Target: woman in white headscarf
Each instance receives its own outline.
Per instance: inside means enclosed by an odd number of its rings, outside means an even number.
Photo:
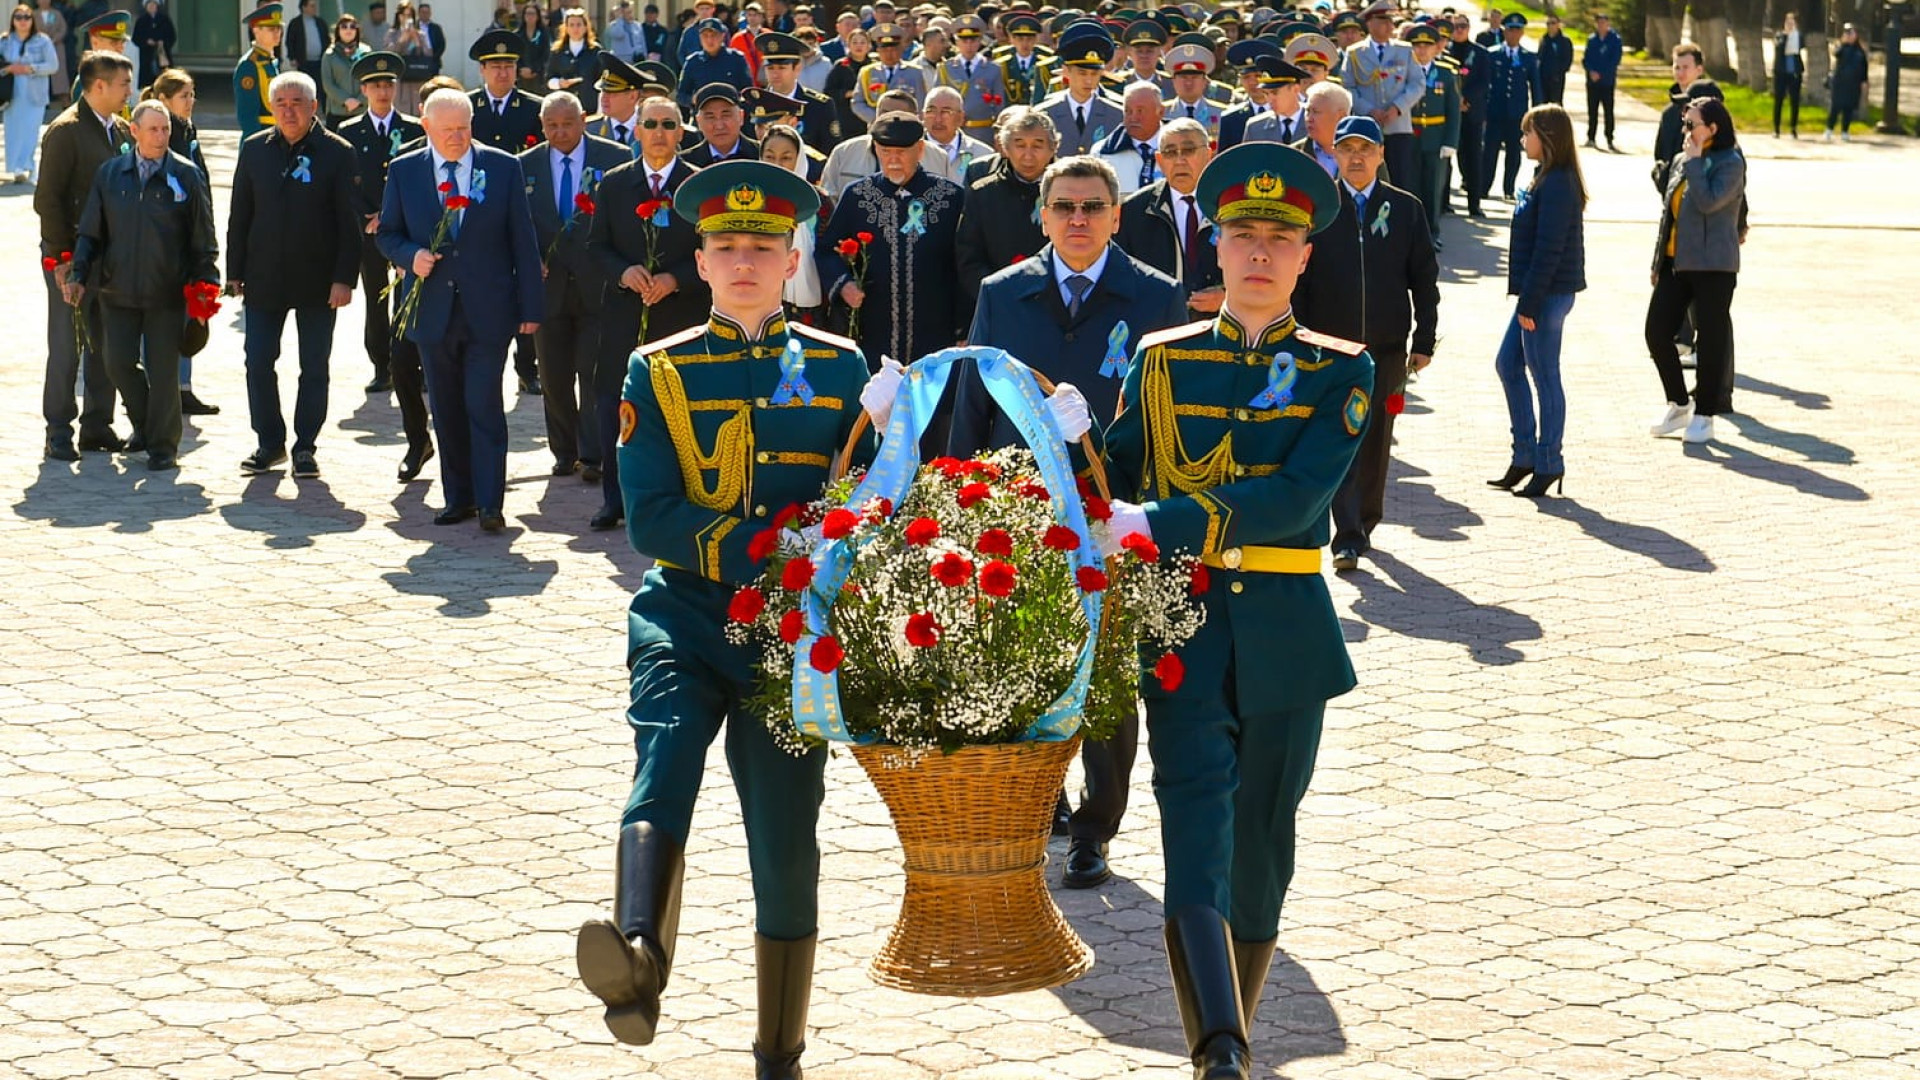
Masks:
[[[789,306],[807,317],[805,321],[813,324],[815,311],[822,303],[822,289],[812,260],[818,222],[809,221],[796,227],[793,246],[800,255],[800,268],[787,282],[782,296]],[[786,169],[810,183],[808,162],[801,137],[795,128],[781,124],[763,129],[761,133],[761,160]]]

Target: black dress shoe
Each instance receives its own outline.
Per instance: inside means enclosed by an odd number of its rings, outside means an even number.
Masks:
[[[275,449],[261,448],[242,461],[241,468],[243,475],[258,475],[285,461],[287,456],[284,449]]]
[[[551,475],[557,477],[572,475],[577,470],[579,463],[575,461],[560,462],[556,461],[551,469]]]
[[[409,448],[397,472],[399,482],[410,482],[419,476],[426,463],[435,456],[434,444],[426,443],[416,447]]]
[[[484,531],[491,533],[497,533],[504,530],[506,523],[503,512],[488,510],[479,512],[480,527]]]
[[[147,470],[155,472],[170,471],[178,468],[177,458],[174,454],[162,451],[158,451],[149,455],[147,462]]]
[[[467,506],[465,507],[450,507],[444,510],[433,518],[433,524],[440,526],[449,526],[461,523],[477,516],[479,512],[477,507]]]
[[[1332,565],[1336,572],[1352,571],[1358,569],[1359,559],[1359,553],[1356,549],[1348,548],[1341,548],[1334,552],[1332,558]]]
[[[370,395],[389,393],[394,388],[391,379],[385,376],[377,376],[365,386],[365,392]]]
[[[81,456],[70,438],[50,438],[45,442],[44,455],[47,460],[66,462],[78,462]]]
[[[1468,212],[1471,217],[1475,218],[1484,219],[1488,216],[1484,210],[1476,206],[1477,207],[1470,208]]]
[[[297,479],[308,479],[320,477],[320,472],[315,455],[312,451],[302,451],[294,453],[291,471],[291,475]]]
[[[1070,841],[1067,863],[1062,878],[1062,885],[1067,888],[1084,889],[1096,887],[1113,877],[1106,856],[1107,844],[1087,838],[1075,838]]]
[[[147,441],[144,436],[137,432],[125,441],[120,452],[132,455],[144,454],[147,450]]]
[[[580,475],[583,482],[588,483],[598,483],[602,478],[602,471],[599,465],[594,463],[581,462]]]
[[[1515,465],[1510,465],[1502,477],[1485,481],[1489,486],[1504,489],[1511,489],[1520,481],[1531,475],[1534,470],[1530,467],[1523,467]]]
[[[88,434],[83,432],[78,441],[78,449],[83,452],[118,452],[124,449],[126,443],[116,434],[110,430],[103,433]]]
[[[532,396],[542,396],[543,391],[538,378],[523,378],[518,379],[518,388],[521,393]]]
[[[603,508],[592,516],[588,525],[592,531],[609,531],[620,527],[624,521],[624,514],[620,511]]]
[[[222,411],[219,406],[206,403],[191,390],[181,390],[182,414],[186,416],[217,415]]]

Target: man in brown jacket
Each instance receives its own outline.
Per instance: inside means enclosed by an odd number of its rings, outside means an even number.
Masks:
[[[133,62],[118,54],[89,52],[79,65],[80,98],[46,127],[41,144],[41,178],[34,195],[34,206],[41,222],[41,256],[54,261],[54,268],[43,272],[47,293],[47,331],[49,355],[43,392],[43,411],[47,426],[45,456],[51,460],[78,461],[80,450],[118,452],[124,445],[110,427],[116,398],[99,349],[103,327],[96,300],[82,300],[92,348],[79,348],[72,311],[61,293],[76,243],[79,221],[97,172],[106,161],[131,149],[131,135],[120,115],[133,87]],[[81,380],[82,404],[77,410],[74,393],[76,375]],[[73,429],[77,415],[80,430],[77,449]]]

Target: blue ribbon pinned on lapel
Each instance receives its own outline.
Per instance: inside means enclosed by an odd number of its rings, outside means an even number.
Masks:
[[[176,202],[185,202],[187,197],[186,191],[177,178],[171,173],[167,173],[164,178]]]
[[[1294,358],[1291,353],[1282,351],[1276,354],[1269,366],[1267,386],[1249,402],[1249,407],[1265,409],[1286,407],[1292,400],[1292,388],[1297,378],[1297,372]]]
[[[959,361],[971,359],[983,384],[1035,454],[1041,480],[1051,495],[1054,520],[1082,538],[1076,550],[1062,553],[1075,569],[1098,566],[1100,559],[1077,494],[1072,465],[1031,370],[1002,349],[953,348],[930,354],[910,367],[872,467],[845,503],[848,508],[865,506],[874,498],[887,498],[897,507],[903,502],[920,468],[918,441],[937,410],[953,368]],[[830,631],[830,611],[852,571],[861,541],[855,536],[822,542],[812,553],[815,575],[800,604],[805,629],[796,645],[792,705],[795,727],[804,736],[840,742],[861,742],[847,727],[841,708],[836,672],[817,672],[809,661],[813,643]],[[1075,677],[1026,732],[1025,739],[1062,742],[1078,730],[1090,680],[1104,593],[1081,592],[1081,606],[1090,631],[1079,649]]]
[[[389,152],[390,156],[398,154],[403,144],[402,134],[397,128],[389,132]]]
[[[1383,200],[1369,229],[1377,236],[1384,237],[1387,233],[1389,216],[1391,204]]]
[[[485,201],[487,177],[487,172],[479,168],[477,164],[474,168],[474,176],[469,193],[470,201],[475,205],[479,205]]]
[[[1114,378],[1124,378],[1127,371],[1129,359],[1127,348],[1127,339],[1129,332],[1128,324],[1124,320],[1117,323],[1108,335],[1106,355],[1099,372],[1102,376]]]
[[[669,206],[669,200],[662,199],[650,221],[655,228],[665,228],[669,226],[671,221]]]
[[[926,233],[925,217],[926,207],[923,200],[916,198],[908,205],[908,220],[900,227],[900,234],[911,237],[920,237]]]
[[[300,155],[296,157],[294,165],[289,175],[294,179],[304,184],[312,184],[311,159],[306,155]]]
[[[787,405],[797,398],[802,404],[811,405],[815,393],[805,379],[805,357],[803,345],[797,337],[790,336],[779,362],[781,380],[770,399],[770,404],[776,406]]]

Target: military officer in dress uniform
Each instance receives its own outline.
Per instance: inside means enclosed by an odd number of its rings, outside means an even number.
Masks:
[[[1461,117],[1457,159],[1460,187],[1464,191],[1469,216],[1485,217],[1480,205],[1482,187],[1478,181],[1481,160],[1488,87],[1492,62],[1491,52],[1469,38],[1469,21],[1460,15],[1452,25],[1451,40],[1444,53],[1454,64],[1459,80]]]
[[[644,94],[660,93],[670,96],[674,88],[674,77],[669,69],[655,61],[643,61],[631,65],[608,51],[600,54],[601,73],[595,84],[599,94],[600,115],[588,118],[586,132],[591,137],[618,143],[634,155],[638,152],[637,126],[639,102]]]
[[[1413,49],[1415,64],[1412,77],[1426,86],[1421,100],[1414,105],[1410,119],[1417,141],[1415,171],[1406,175],[1406,187],[1422,201],[1436,250],[1440,248],[1439,217],[1444,201],[1444,165],[1456,155],[1461,123],[1459,79],[1451,61],[1442,54],[1442,37],[1433,25],[1414,23],[1402,33],[1402,39]]]
[[[1306,114],[1300,100],[1305,78],[1304,70],[1280,58],[1262,57],[1257,63],[1260,74],[1260,85],[1267,95],[1268,111],[1247,123],[1243,141],[1270,141],[1292,146],[1306,135]]]
[[[1175,95],[1171,77],[1160,69],[1162,52],[1170,38],[1166,28],[1154,20],[1142,18],[1134,21],[1125,28],[1124,43],[1127,48],[1127,64],[1121,68],[1119,73],[1123,85],[1140,81],[1151,82],[1159,88],[1163,100]]]
[[[1207,96],[1215,61],[1211,50],[1189,43],[1174,46],[1167,54],[1166,62],[1175,90],[1175,96],[1163,103],[1164,119],[1187,118],[1194,119],[1206,128],[1210,141],[1217,138],[1225,107]]]
[[[1342,11],[1329,20],[1325,31],[1332,36],[1334,47],[1334,59],[1329,72],[1331,77],[1346,84],[1351,84],[1346,65],[1346,51],[1366,36],[1365,22],[1357,11]]]
[[[799,109],[791,121],[808,147],[817,153],[823,165],[825,157],[840,140],[837,111],[832,101],[825,94],[802,85],[799,80],[800,66],[808,50],[806,45],[797,38],[784,33],[765,33],[755,40],[762,56],[767,90],[783,98],[798,101]]]
[[[125,56],[134,66],[135,80],[127,108],[122,111],[122,118],[131,121],[131,102],[138,101],[141,91],[137,78],[141,67],[138,47],[128,37],[132,16],[126,12],[110,11],[76,28],[78,37],[86,42],[82,55],[89,51],[102,51]],[[75,101],[83,95],[77,75],[69,95]]]
[[[1282,903],[1294,866],[1294,816],[1313,772],[1326,700],[1350,690],[1355,680],[1321,569],[1330,503],[1360,443],[1370,408],[1373,365],[1363,346],[1296,325],[1290,294],[1310,252],[1309,235],[1335,219],[1340,197],[1321,166],[1295,149],[1265,142],[1242,144],[1214,158],[1197,185],[1203,210],[1217,224],[1225,300],[1218,317],[1146,337],[1133,354],[1117,418],[1105,435],[1108,467],[1117,497],[1102,546],[1113,553],[1130,534],[1149,540],[1161,559],[1198,559],[1210,570],[1200,595],[1208,613],[1199,635],[1168,657],[1144,656],[1141,681],[1166,863],[1165,934],[1176,999],[1197,1078],[1245,1080],[1251,1067],[1247,1034],[1272,959]],[[1273,664],[1274,648],[1283,637],[1289,662]]]
[[[1001,70],[1009,104],[1035,105],[1048,96],[1059,67],[1058,56],[1038,45],[1041,23],[1034,15],[1022,12],[1009,15],[1001,24],[1011,39],[1011,46],[995,52]]]
[[[418,347],[413,342],[394,338],[388,313],[392,299],[382,299],[392,268],[378,248],[377,231],[389,164],[403,146],[424,135],[418,119],[399,113],[394,107],[403,59],[392,52],[371,53],[356,61],[353,70],[367,107],[340,127],[338,134],[353,147],[358,167],[355,183],[356,204],[363,229],[360,266],[361,279],[368,306],[363,339],[375,373],[366,390],[370,394],[395,393],[409,446],[397,473],[401,482],[415,479],[434,453]]]
[[[473,105],[472,141],[516,156],[543,141],[539,112],[541,99],[517,88],[518,67],[526,39],[509,30],[488,30],[469,49],[470,58],[480,64],[483,86],[467,94]],[[538,375],[537,345],[533,334],[516,335],[514,365],[519,391],[534,396],[542,393]]]
[[[1283,57],[1287,62],[1296,66],[1304,73],[1301,83],[1301,94],[1303,98],[1309,88],[1322,81],[1340,81],[1333,73],[1333,67],[1341,55],[1332,41],[1322,34],[1312,33],[1299,35],[1286,45]]]
[[[881,95],[896,89],[912,94],[917,105],[923,101],[931,88],[929,76],[923,68],[902,63],[905,36],[895,24],[882,24],[874,27],[870,34],[877,58],[862,68],[852,98],[853,112],[870,126],[876,118],[875,108]]]
[[[936,73],[936,85],[950,86],[961,94],[964,114],[964,127],[970,135],[990,141],[990,132],[995,120],[1008,101],[1008,88],[999,65],[981,52],[988,26],[978,15],[967,14],[953,23],[957,54],[947,59]]]
[[[686,843],[708,748],[724,723],[727,754],[745,822],[755,901],[759,1014],[753,1052],[761,1080],[796,1080],[800,1076],[817,928],[818,849],[814,831],[824,791],[825,748],[792,756],[744,703],[761,676],[758,650],[727,639],[728,608],[735,591],[759,575],[759,546],[781,507],[817,498],[863,407],[883,421],[901,382],[897,370],[872,380],[854,342],[787,320],[780,292],[799,264],[793,229],[818,212],[818,194],[802,180],[775,165],[726,161],[681,184],[672,208],[700,229],[699,273],[714,285],[711,315],[695,327],[649,342],[633,354],[620,404],[619,469],[631,544],[654,562],[628,607],[631,724],[637,759],[634,784],[620,823],[613,919],[583,924],[575,953],[581,979],[606,1006],[606,1024],[620,1042],[650,1044],[675,953]],[[811,391],[782,401],[775,388],[797,375]],[[804,351],[804,369],[790,375],[782,366],[790,343]]]
[[[1522,43],[1528,19],[1516,11],[1500,21],[1504,42],[1488,49],[1488,78],[1479,193],[1482,199],[1490,193],[1496,165],[1504,148],[1506,155],[1502,176],[1504,196],[1514,198],[1519,168],[1524,157],[1521,146],[1521,120],[1532,104],[1541,100],[1541,81],[1537,55]]]
[[[1048,115],[1061,135],[1060,157],[1089,153],[1124,123],[1124,111],[1118,103],[1101,92],[1101,78],[1107,63],[1115,54],[1116,43],[1103,29],[1096,26],[1086,30],[1071,30],[1061,40],[1060,51],[1065,88],[1043,100],[1038,108]]]
[[[1228,149],[1244,140],[1246,128],[1250,121],[1268,111],[1268,93],[1261,83],[1261,72],[1256,63],[1260,57],[1270,56],[1278,60],[1282,55],[1281,47],[1269,39],[1258,38],[1234,43],[1227,52],[1228,63],[1238,68],[1240,88],[1245,99],[1222,113],[1216,144],[1219,150]]]
[[[1386,164],[1389,177],[1402,181],[1415,175],[1416,142],[1410,120],[1412,108],[1427,92],[1416,76],[1413,50],[1407,44],[1393,39],[1393,0],[1376,0],[1364,13],[1369,38],[1347,47],[1342,70],[1343,83],[1353,96],[1352,114],[1372,117],[1386,135]]]
[[[268,3],[247,14],[244,19],[251,33],[252,47],[238,62],[233,78],[237,117],[242,140],[273,125],[274,121],[268,98],[269,83],[280,73],[275,51],[280,47],[284,29],[280,3]]]

